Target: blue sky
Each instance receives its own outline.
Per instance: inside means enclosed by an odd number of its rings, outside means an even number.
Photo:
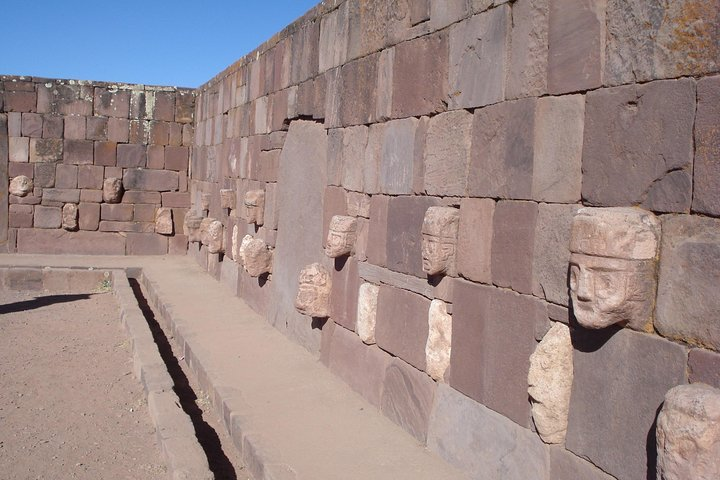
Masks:
[[[170,1],[138,0],[111,1],[67,0],[6,0],[0,2],[3,39],[0,54],[0,74],[148,84],[189,87],[197,87],[266,40],[317,4],[320,0],[268,0],[264,1],[222,0],[205,2],[185,0]]]

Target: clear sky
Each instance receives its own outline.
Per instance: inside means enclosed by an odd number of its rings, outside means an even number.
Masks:
[[[317,4],[320,0],[218,0],[214,1],[168,0],[0,0],[0,18],[2,25],[2,41],[0,45],[0,74],[190,87],[197,87],[249,52]]]

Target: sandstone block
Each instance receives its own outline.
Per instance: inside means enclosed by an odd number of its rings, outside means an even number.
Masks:
[[[413,26],[426,21],[430,19],[430,0],[410,0],[409,4],[411,24]]]
[[[550,2],[549,10],[548,53],[548,89],[551,94],[557,94],[592,89],[602,85],[603,42],[605,23],[605,0],[561,0]]]
[[[381,410],[385,415],[412,435],[420,442],[425,443],[427,436],[428,424],[436,388],[435,382],[424,373],[413,368],[399,359],[394,359],[386,369],[384,386],[381,401]]]
[[[85,165],[89,165],[93,164],[93,153],[94,147],[92,141],[84,140],[66,140],[64,141],[63,154],[63,160],[65,164]]]
[[[107,141],[107,126],[108,122],[107,118],[99,117],[88,117],[86,120],[86,139],[88,140]]]
[[[652,211],[669,212],[688,212],[690,207],[692,187],[691,168],[693,157],[693,116],[695,108],[695,86],[692,78],[679,80],[660,81],[638,86],[634,85],[600,90],[587,94],[585,132],[583,152],[583,171],[582,194],[586,204],[609,206],[639,205]]]
[[[104,169],[102,166],[86,165],[82,165],[78,167],[77,174],[77,187],[81,189],[93,189],[97,190],[102,188],[104,180]]]
[[[697,85],[697,111],[695,121],[695,154],[693,174],[693,197],[692,210],[713,216],[720,216],[720,130],[717,125],[717,120],[720,116],[720,75],[700,80]]]
[[[548,469],[547,453],[544,446],[534,433],[517,425],[503,416],[467,397],[450,387],[441,383],[437,389],[435,402],[430,419],[427,443],[430,450],[438,454],[447,461],[463,469],[474,478],[521,479],[525,480],[545,478],[544,474]]]
[[[371,125],[368,130],[368,137],[363,159],[362,164],[363,186],[362,191],[369,194],[374,194],[379,193],[379,171],[380,167],[379,163],[382,156],[382,142],[384,135],[385,123],[380,123]]]
[[[157,209],[154,220],[155,222],[155,233],[166,235],[173,235],[173,220],[172,209],[165,207],[161,208]]]
[[[342,4],[338,9],[322,17],[320,27],[319,62],[319,72],[322,73],[329,69],[342,65],[346,62],[349,33],[349,4]]]
[[[377,73],[377,93],[375,117],[376,121],[381,121],[386,120],[391,117],[392,113],[393,77],[393,69],[395,52],[395,48],[388,48],[381,52],[378,60]]]
[[[9,147],[9,162],[29,162],[29,138],[21,137],[9,137],[8,141]]]
[[[133,214],[134,210],[133,205],[127,204],[101,204],[101,220],[119,221],[123,221],[125,222],[133,220]]]
[[[493,217],[493,234],[491,267],[493,283],[498,286],[511,288],[517,292],[531,294],[533,289],[532,275],[533,255],[536,223],[538,212],[538,205],[532,202],[500,201],[496,205]]]
[[[437,115],[430,120],[426,136],[424,155],[424,189],[428,195],[456,196],[463,196],[466,190],[467,170],[470,154],[473,115],[464,110],[458,110]]]
[[[507,417],[522,427],[530,427],[530,406],[528,402],[527,380],[530,364],[530,357],[536,347],[535,335],[537,322],[547,322],[545,310],[541,301],[528,296],[523,296],[501,289],[459,281],[453,288],[453,323],[452,350],[449,385],[491,409]],[[514,335],[506,335],[511,330]]]
[[[346,211],[349,216],[360,217],[368,219],[370,215],[370,196],[362,193],[352,192],[348,192],[346,196]]]
[[[379,287],[370,283],[363,283],[359,288],[358,294],[357,317],[355,330],[362,341],[367,344],[376,344],[375,335],[379,290]]]
[[[102,202],[102,190],[89,190],[81,190],[80,201],[83,202],[98,203]]]
[[[430,300],[410,292],[381,284],[378,296],[375,337],[379,347],[401,358],[420,370],[425,370],[426,366],[425,349],[428,337],[428,313],[430,305]]]
[[[699,479],[711,479],[720,477],[720,394],[720,390],[701,384],[675,386],[666,395],[662,410],[658,415],[657,424],[658,477],[664,480]]]
[[[484,106],[502,101],[505,95],[505,80],[506,62],[509,39],[511,10],[509,6],[503,5],[465,20],[450,28],[450,50],[448,107],[452,109]],[[449,2],[436,1],[432,4],[445,4]],[[467,3],[455,1],[454,3]]]
[[[9,206],[8,219],[8,226],[12,228],[33,228],[33,205],[10,204]]]
[[[566,441],[567,448],[579,456],[586,458],[606,472],[618,478],[654,478],[655,443],[652,439],[656,415],[667,391],[672,387],[686,382],[685,373],[687,354],[683,347],[658,337],[623,329],[619,331],[573,331],[573,356],[574,376]]]
[[[549,448],[550,454],[550,478],[554,480],[575,480],[579,479],[588,480],[613,480],[614,477],[609,476],[589,462],[577,456],[560,446]]]
[[[80,230],[84,230],[93,231],[98,229],[99,225],[101,207],[99,203],[80,203],[78,209],[79,220],[78,221]]]
[[[147,158],[147,147],[143,145],[129,144],[119,144],[117,147],[117,167],[130,168],[138,167],[142,168],[146,166]]]
[[[127,236],[126,247],[127,255],[164,255],[168,253],[168,238],[161,235],[157,235],[152,233],[136,233],[130,232],[126,234]]]
[[[121,232],[144,233],[154,233],[154,223],[150,222],[136,222],[130,221],[126,222],[120,221],[115,221],[101,220],[99,224],[99,231],[104,232]]]
[[[63,139],[49,139],[31,138],[29,146],[29,158],[31,163],[48,162],[58,162],[62,160],[63,156]]]
[[[63,136],[64,124],[63,118],[59,116],[43,116],[43,130],[42,137],[48,139],[62,139]]]
[[[66,189],[54,188],[52,189],[44,189],[42,197],[43,203],[50,202],[73,203],[79,203],[80,195],[80,190],[76,189]]]
[[[470,14],[470,7],[467,0],[429,0],[430,5],[429,7],[430,15],[429,17],[431,30],[438,30],[459,21]]]
[[[569,328],[561,323],[555,323],[543,338],[530,358],[530,367],[528,377],[528,394],[531,399],[533,420],[540,437],[547,443],[564,443],[567,430],[568,413],[573,377],[573,347],[571,341]]]
[[[463,198],[460,203],[460,216],[457,251],[457,267],[459,275],[470,280],[488,284],[492,283],[491,270],[491,251],[493,232],[493,218],[495,207],[495,201],[491,199],[485,199]]]
[[[388,268],[395,271],[421,277],[425,276],[422,263],[422,226],[425,214],[428,208],[438,204],[437,198],[414,196],[412,197],[392,197],[389,201],[388,207],[387,222],[386,257]],[[373,226],[371,217],[371,236]]]
[[[17,247],[18,253],[29,254],[77,254],[81,253],[85,255],[125,255],[125,238],[118,234],[80,231],[81,232],[71,232],[61,229],[46,230],[42,229],[19,229],[17,233]]]
[[[692,383],[704,383],[712,386],[716,388],[720,388],[720,354],[703,349],[691,349],[689,355],[688,367],[689,373],[689,381]]]
[[[177,172],[162,170],[130,169],[125,171],[123,178],[123,186],[129,190],[156,191],[162,192],[165,191],[173,191],[178,189],[179,183]]]
[[[51,229],[60,228],[62,224],[62,210],[58,207],[50,207],[39,205],[34,208],[34,217],[33,224],[34,228]]]
[[[74,231],[78,229],[78,208],[77,204],[72,203],[68,203],[63,206],[62,211],[62,228],[69,231]]]
[[[65,189],[74,189],[78,187],[78,166],[74,165],[58,164],[57,163],[55,175],[55,187]]]
[[[340,78],[340,90],[341,94],[340,107],[340,120],[343,126],[372,123],[375,116],[375,103],[377,80],[377,65],[380,54],[374,54],[346,64],[342,66]]]
[[[64,121],[65,125],[64,130],[64,140],[84,140],[86,135],[86,116],[65,116]]]
[[[155,221],[157,209],[155,205],[149,204],[137,204],[133,205],[129,205],[133,208],[133,213],[132,218],[134,221],[145,222],[151,222]],[[175,223],[172,221],[171,225]],[[185,213],[183,212],[182,217]]]
[[[522,0],[515,3],[512,8],[512,26],[506,90],[506,98],[511,99],[530,96],[538,96],[547,92],[548,39],[549,9],[548,0]]]
[[[425,348],[426,358],[426,369],[429,375],[434,379],[438,381],[443,381],[446,372],[450,364],[452,331],[452,317],[447,311],[447,304],[441,300],[431,300],[428,316],[428,337]]]
[[[35,92],[27,91],[6,91],[4,97],[5,106],[4,110],[8,112],[31,112],[36,110],[37,99],[37,95]]]
[[[392,117],[397,118],[422,115],[439,112],[446,110],[443,101],[447,99],[448,87],[448,61],[449,55],[448,34],[444,32],[440,32],[398,44],[395,49],[393,72]]]
[[[159,192],[151,191],[145,191],[131,190],[126,192],[122,196],[122,202],[132,204],[142,203],[149,204],[155,204],[159,205],[161,202],[161,195]],[[106,174],[108,173],[106,170]]]
[[[663,236],[658,289],[655,327],[664,336],[720,351],[720,323],[716,320],[720,314],[720,299],[717,294],[717,287],[720,283],[720,220],[706,217],[679,215],[663,217]]]
[[[360,283],[357,261],[353,258],[348,258],[345,262],[337,261],[335,267],[331,272],[331,276],[332,288],[330,297],[332,317],[331,318],[334,322],[350,330],[354,330],[357,322],[358,300],[358,291]]]
[[[384,2],[355,2],[349,2],[349,26],[348,57],[349,59],[361,57],[385,47],[387,42],[388,16],[388,10],[391,6]]]
[[[382,153],[380,164],[380,174],[378,179],[380,192],[388,194],[411,194],[413,189],[413,172],[414,158],[415,136],[418,120],[414,118],[395,120],[387,123],[384,130]]]
[[[123,90],[112,92],[104,88],[96,87],[94,93],[94,115],[122,118],[128,118],[130,107],[130,91]]]
[[[370,200],[370,217],[368,233],[367,256],[369,262],[375,265],[386,267],[387,257],[386,245],[388,234],[388,210],[390,197],[381,195],[373,195]]]
[[[112,142],[123,143],[127,142],[129,138],[129,120],[125,119],[115,118],[109,118],[108,121],[108,135],[107,133],[108,140]]]
[[[468,194],[472,196],[517,199],[531,199],[534,156],[534,140],[536,100],[531,98],[497,104],[475,111],[473,122],[472,145],[468,178]]]

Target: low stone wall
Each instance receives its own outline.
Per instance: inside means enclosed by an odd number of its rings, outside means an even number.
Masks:
[[[11,181],[9,193],[7,182],[1,190],[0,244],[9,252],[30,253],[182,254],[186,252],[187,239],[182,234],[182,219],[189,204],[187,185],[189,155],[193,133],[194,93],[190,90],[162,87],[2,76],[0,80],[0,166]],[[121,190],[114,199],[108,190],[103,194],[104,184],[114,178],[123,184]]]
[[[198,90],[191,180],[190,254],[283,332],[318,354],[330,368],[421,442],[478,478],[633,479],[655,478],[655,420],[666,393],[677,385],[697,381],[719,386],[720,303],[715,291],[720,279],[720,171],[717,164],[720,87],[717,41],[717,1],[648,2],[403,0],[399,1],[326,1]],[[263,194],[262,214],[256,207],[259,192]]]

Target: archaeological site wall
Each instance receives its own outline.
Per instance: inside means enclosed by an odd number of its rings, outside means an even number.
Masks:
[[[8,122],[10,178],[25,174],[36,183],[27,197],[10,196],[8,233],[20,253],[51,250],[68,238],[118,238],[117,254],[185,252],[286,335],[317,355],[324,364],[418,441],[476,478],[531,479],[655,479],[658,423],[666,478],[682,457],[666,445],[668,421],[657,419],[667,393],[677,385],[704,383],[720,389],[720,184],[720,6],[716,0],[649,1],[629,0],[327,0],[195,91],[194,117],[190,92],[139,87],[4,80],[3,122]],[[102,202],[102,179],[123,177],[125,214]],[[79,203],[80,232],[66,233],[62,228],[61,203]],[[156,207],[171,207],[174,227],[170,237],[154,232]],[[64,131],[54,131],[56,119],[65,119]],[[139,100],[154,95],[154,109]],[[8,150],[0,137],[0,159]],[[191,145],[189,171],[183,162]]]
[[[147,86],[3,76],[0,80],[0,167],[2,176],[12,178],[12,184],[4,180],[0,193],[0,247],[3,251],[29,253],[144,255],[148,254],[185,254],[188,240],[182,234],[182,219],[190,205],[187,174],[193,134],[194,95],[192,90]]]

